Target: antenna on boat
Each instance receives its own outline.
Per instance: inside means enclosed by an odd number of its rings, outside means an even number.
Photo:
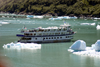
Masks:
[[[25,24],[22,28],[23,30],[27,29],[25,26]]]
[[[24,25],[21,30],[21,32],[23,32],[28,29],[24,26],[26,25]]]
[[[23,29],[27,29],[24,24]]]
[[[64,19],[63,21],[65,23],[66,23]]]

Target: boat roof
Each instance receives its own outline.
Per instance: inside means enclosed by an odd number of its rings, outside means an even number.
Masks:
[[[57,29],[59,28],[55,26],[53,27],[41,28],[44,29]]]
[[[63,26],[63,28],[66,27],[70,27],[70,25],[68,24],[63,24],[65,25],[60,25],[60,27],[55,26],[44,28],[40,27],[36,28],[31,28],[34,29],[59,29],[57,28],[61,29]]]

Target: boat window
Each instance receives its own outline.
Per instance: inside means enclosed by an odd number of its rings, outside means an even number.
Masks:
[[[29,30],[29,32],[32,32],[32,30]]]
[[[67,29],[64,28],[63,30],[65,31]]]
[[[28,33],[24,33],[25,37],[26,36],[30,35]]]
[[[23,40],[31,40],[31,38],[23,38],[25,37],[21,38]]]
[[[43,34],[38,34],[41,35]]]
[[[61,34],[63,34],[62,32]]]
[[[30,35],[33,35],[31,32]]]
[[[43,31],[46,32],[48,30]]]
[[[55,33],[56,36],[58,33]]]
[[[56,31],[56,29],[53,30]]]
[[[45,33],[45,35],[48,35],[48,33]]]
[[[31,38],[28,38],[28,40],[31,40]]]
[[[45,38],[42,39],[45,40]]]
[[[51,33],[48,34],[51,35]]]
[[[34,33],[34,37],[36,34],[37,33]]]
[[[34,39],[37,40],[37,38]]]
[[[47,30],[50,31],[50,29]]]
[[[42,34],[45,35],[45,33]]]
[[[61,29],[58,30],[61,31]]]

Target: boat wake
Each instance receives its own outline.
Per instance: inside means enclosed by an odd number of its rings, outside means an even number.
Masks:
[[[78,40],[73,44],[72,45],[68,50],[68,51],[73,53],[74,54],[83,56],[96,57],[100,58],[100,40],[96,40],[98,41],[94,44],[93,43],[91,47],[86,47],[86,43],[82,40]]]
[[[31,43],[22,43],[18,42],[16,43],[10,42],[12,43],[4,44],[3,47],[5,49],[41,49],[41,44]]]

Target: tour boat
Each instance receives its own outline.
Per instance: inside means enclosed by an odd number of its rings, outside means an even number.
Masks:
[[[58,26],[60,27],[54,26],[56,27],[50,27],[44,28],[40,27],[33,29],[28,30],[24,29],[21,30],[21,34],[17,34],[16,36],[21,38],[17,41],[19,42],[26,43],[49,43],[60,42],[64,42],[71,41],[72,38],[73,40],[73,34],[74,36],[75,32],[74,33],[70,27],[72,27],[68,24],[64,24],[62,25]]]

